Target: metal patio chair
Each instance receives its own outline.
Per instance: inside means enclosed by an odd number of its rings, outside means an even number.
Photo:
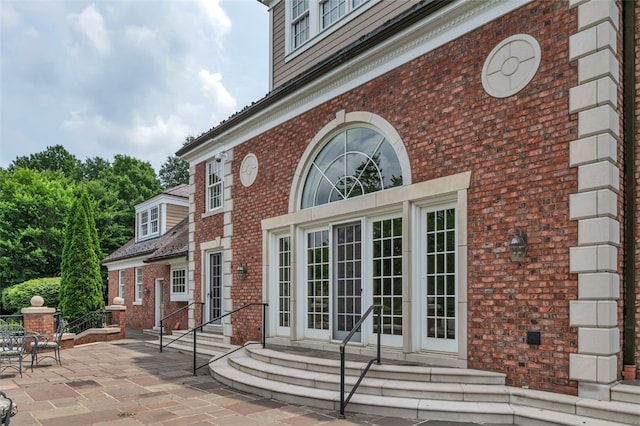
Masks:
[[[0,373],[9,368],[14,369],[19,372],[22,378],[23,359],[25,354],[26,338],[27,333],[21,325],[4,323],[0,325]]]
[[[54,359],[57,365],[61,365],[60,349],[62,336],[67,323],[62,319],[58,319],[56,330],[51,334],[38,334],[30,344],[31,348],[31,367],[33,370],[33,364],[38,365],[41,360],[48,358]]]
[[[9,426],[11,418],[17,413],[17,406],[13,402],[4,392],[0,390],[0,424]]]

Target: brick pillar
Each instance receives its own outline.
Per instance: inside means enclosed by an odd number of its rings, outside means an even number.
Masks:
[[[22,311],[25,331],[34,332],[41,334],[52,334],[54,331],[54,314],[57,310],[54,308],[50,308],[43,306],[44,302],[43,298],[39,296],[34,296],[31,300],[32,307],[22,308],[21,313]]]
[[[117,324],[120,328],[120,338],[122,339],[126,338],[126,307],[124,304],[124,299],[118,297],[113,298],[113,303],[105,308],[106,310],[111,312],[112,318],[112,324],[115,325]]]

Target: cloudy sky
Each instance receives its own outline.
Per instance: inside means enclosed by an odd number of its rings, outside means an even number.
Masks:
[[[245,106],[263,97],[268,92],[268,8],[256,0],[96,0],[92,1],[0,0],[0,167],[5,167],[17,157],[39,152],[50,146],[60,144],[81,160],[97,156],[111,161],[115,154],[126,154],[150,162],[157,171],[168,155],[174,154],[188,135],[198,136]]]

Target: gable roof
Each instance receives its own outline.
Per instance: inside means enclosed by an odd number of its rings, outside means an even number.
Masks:
[[[145,263],[186,256],[188,255],[188,217],[186,217],[165,234],[159,237],[147,240],[136,242],[134,238],[102,260],[102,264],[107,264],[122,260],[138,257],[145,256],[143,261]]]

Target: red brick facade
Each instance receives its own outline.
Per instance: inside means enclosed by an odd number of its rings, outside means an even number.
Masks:
[[[537,1],[528,4],[442,46],[233,147],[231,196],[234,204],[231,212],[233,265],[246,262],[250,278],[241,281],[230,273],[233,308],[269,298],[263,291],[263,239],[262,220],[289,214],[289,199],[296,169],[312,139],[341,111],[373,113],[387,121],[400,135],[410,162],[413,184],[459,173],[472,172],[467,203],[467,366],[473,368],[506,373],[508,385],[577,395],[579,382],[570,379],[570,355],[578,353],[578,328],[570,325],[570,302],[578,299],[578,274],[570,272],[570,248],[578,246],[578,221],[570,219],[570,196],[578,192],[578,167],[571,167],[570,144],[578,138],[578,114],[570,114],[569,91],[579,83],[577,61],[570,61],[569,40],[578,27],[577,10],[566,2]],[[528,34],[539,42],[543,58],[534,79],[518,94],[504,98],[491,97],[482,87],[481,76],[482,65],[493,47],[512,34]],[[224,236],[224,213],[205,215],[205,161],[195,165],[193,256],[195,284],[194,300],[200,300],[204,262],[199,245]],[[257,309],[234,315],[232,343],[260,339],[261,310]],[[518,229],[526,231],[528,238],[527,260],[521,264],[510,261],[508,246],[511,237]],[[239,183],[241,160],[252,152],[261,164],[255,183],[248,188]],[[640,287],[636,295],[637,328],[636,359],[640,359]],[[640,24],[636,23],[636,75],[640,75]],[[636,198],[640,205],[640,153],[636,152]],[[617,138],[621,183],[624,177],[623,156],[623,136]],[[541,332],[541,345],[529,345],[525,339],[528,331]],[[618,195],[618,223],[624,224],[624,198]],[[619,272],[624,270],[623,240],[618,248]],[[622,332],[623,296],[619,300],[619,327]],[[636,105],[640,104],[640,82],[636,81]],[[640,258],[636,249],[636,268],[640,270]],[[619,85],[619,102],[621,106],[623,85]],[[621,130],[624,115],[619,107]],[[640,136],[640,127],[636,127],[636,142]],[[640,6],[636,6],[636,16],[640,18]],[[640,224],[635,225],[640,236]]]
[[[135,268],[125,268],[125,290],[124,299],[127,310],[127,326],[133,329],[152,329],[155,324],[155,281],[160,278],[164,279],[164,316],[185,306],[188,302],[170,302],[171,269],[169,265],[153,264],[142,266],[143,272],[142,304],[134,304],[135,278]],[[187,310],[170,317],[164,325],[168,330],[179,329],[188,329]],[[108,275],[109,285],[108,295],[110,303],[118,294],[118,286],[119,270],[111,270]]]

